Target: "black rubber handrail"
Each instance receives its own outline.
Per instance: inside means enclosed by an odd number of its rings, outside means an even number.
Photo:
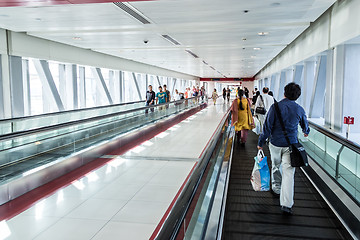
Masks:
[[[103,109],[107,108],[120,106],[124,105],[128,105],[145,102],[145,100],[141,100],[143,101],[126,102],[126,103],[115,104],[102,106],[98,106],[94,107],[77,109],[62,111],[58,112],[54,112],[42,114],[28,116],[12,118],[2,119],[0,119],[0,123],[8,121],[9,122],[17,121],[21,120],[22,121],[28,119],[43,117],[45,117],[53,115],[59,115],[69,113],[85,111],[89,111],[97,109]]]
[[[323,127],[310,121],[309,120],[309,125],[314,129],[328,137],[337,142],[350,149],[359,154],[360,154],[360,145],[349,140],[340,135],[330,131],[330,130]]]
[[[29,130],[15,132],[6,134],[0,135],[0,141],[7,140],[20,137],[27,136],[44,132],[52,130],[56,130],[62,128],[80,124],[99,120],[107,118],[130,113],[144,110],[154,108],[159,106],[163,106],[176,103],[182,103],[187,100],[191,100],[198,99],[201,97],[199,96],[197,97],[189,98],[171,102],[160,104],[133,109],[108,114],[94,117],[62,123],[48,126],[36,128]]]

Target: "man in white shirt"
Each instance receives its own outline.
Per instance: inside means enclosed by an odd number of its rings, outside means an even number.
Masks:
[[[255,106],[255,111],[257,107],[264,107],[266,112],[264,113],[266,114],[261,114],[255,113],[255,114],[259,120],[261,125],[261,131],[262,133],[262,128],[266,118],[266,116],[270,108],[274,103],[274,99],[272,96],[268,95],[269,91],[269,88],[265,87],[263,89],[263,94],[260,95],[257,99]]]

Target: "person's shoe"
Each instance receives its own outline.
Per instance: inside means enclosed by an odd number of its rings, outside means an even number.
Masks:
[[[243,141],[241,144],[242,147],[245,147],[245,143]]]
[[[272,189],[270,190],[272,195],[277,198],[281,197],[280,196],[280,194],[276,192]]]
[[[293,215],[292,208],[284,207],[286,206],[281,206],[281,210],[283,215],[289,215],[287,216],[292,215]]]

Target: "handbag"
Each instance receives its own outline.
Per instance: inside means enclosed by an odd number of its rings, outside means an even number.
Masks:
[[[297,167],[308,166],[308,163],[307,154],[304,147],[303,147],[301,143],[297,143],[291,144],[282,118],[278,105],[278,102],[274,101],[275,110],[279,119],[280,124],[282,128],[282,131],[289,146],[290,153],[291,165],[293,167]]]
[[[265,107],[256,107],[255,112],[255,113],[259,114],[264,115],[266,114],[266,110]],[[259,95],[261,99],[261,100],[263,103],[264,106],[264,102],[263,99],[261,95]]]

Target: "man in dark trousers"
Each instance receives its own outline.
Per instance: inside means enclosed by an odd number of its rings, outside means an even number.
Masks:
[[[280,197],[281,210],[283,214],[290,215],[292,214],[292,207],[294,203],[294,180],[295,168],[291,166],[290,152],[289,145],[282,130],[280,122],[276,112],[275,103],[270,107],[264,124],[263,131],[259,138],[258,145],[258,149],[262,149],[263,146],[267,138],[270,138],[269,150],[270,150],[272,165],[271,177],[272,181],[272,193],[275,195]],[[287,134],[291,144],[298,143],[298,125],[300,124],[304,136],[307,137],[310,131],[305,111],[302,107],[295,102],[301,96],[301,89],[299,85],[295,83],[290,83],[284,87],[284,99],[278,102],[278,108],[283,120]]]
[[[148,87],[148,91],[146,93],[146,106],[154,105],[155,99],[155,93],[152,89],[152,85],[149,85]],[[151,112],[154,112],[154,108],[150,108]],[[148,113],[148,109],[147,110],[146,108],[145,113]]]

